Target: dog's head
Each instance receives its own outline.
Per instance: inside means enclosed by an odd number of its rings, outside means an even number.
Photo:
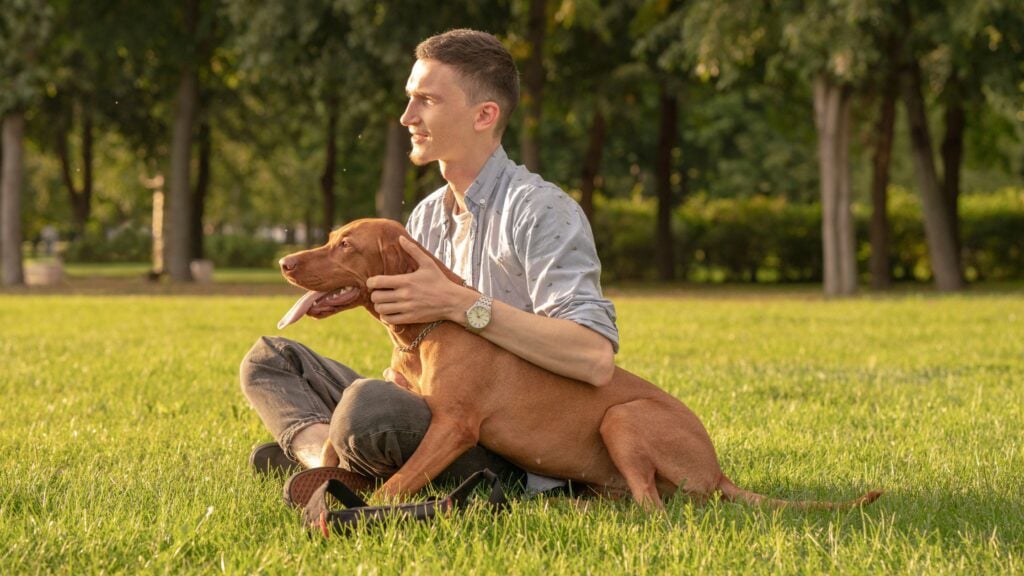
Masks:
[[[372,276],[402,274],[414,271],[417,265],[414,259],[406,253],[399,243],[401,236],[411,239],[402,225],[392,220],[382,219],[360,219],[352,222],[332,232],[327,243],[321,247],[290,254],[280,259],[279,263],[282,274],[290,283],[308,291],[279,323],[279,329],[297,320],[318,304],[329,301],[332,313],[360,306],[369,306],[370,300],[365,281]]]

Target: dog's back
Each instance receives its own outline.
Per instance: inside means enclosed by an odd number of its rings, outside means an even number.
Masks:
[[[444,371],[432,375],[422,393],[433,411],[454,414],[468,424],[478,423],[480,444],[530,472],[578,481],[614,490],[626,490],[626,483],[608,451],[601,429],[607,427],[606,416],[611,408],[643,401],[651,426],[643,436],[699,453],[691,455],[675,454],[676,458],[711,457],[717,470],[717,459],[707,434],[697,417],[680,401],[646,380],[617,367],[610,383],[600,387],[559,376],[530,363],[453,324],[446,324],[439,328],[421,344],[419,362]],[[672,479],[673,488],[679,479]]]

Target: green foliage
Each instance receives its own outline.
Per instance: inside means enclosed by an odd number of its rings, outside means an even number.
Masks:
[[[967,116],[962,182],[965,190],[989,191],[1021,182],[1024,143],[1024,14],[1014,2],[894,2],[890,0],[783,2],[628,0],[560,0],[548,2],[543,125],[539,127],[543,177],[568,189],[578,188],[596,111],[607,123],[596,186],[619,206],[653,193],[659,84],[671,86],[680,103],[679,144],[672,152],[671,180],[675,197],[750,198],[756,204],[707,205],[723,224],[707,230],[702,215],[676,211],[679,266],[694,278],[816,279],[820,267],[814,216],[801,216],[795,202],[816,200],[818,175],[811,97],[806,79],[823,70],[856,87],[850,159],[858,186],[866,184],[878,85],[886,79],[885,39],[906,40],[905,56],[918,58],[925,73],[935,145],[941,144],[943,103],[960,88]],[[204,224],[238,230],[320,223],[327,110],[337,108],[336,222],[372,215],[384,148],[384,125],[399,115],[413,47],[427,35],[462,25],[493,31],[522,63],[532,49],[524,32],[529,1],[428,3],[420,0],[269,1],[200,0],[196,34],[185,35],[182,2],[8,0],[0,14],[0,111],[15,104],[26,109],[27,126],[26,230],[30,236],[45,223],[66,229],[71,212],[54,144],[67,131],[72,181],[84,180],[82,127],[87,116],[95,128],[92,219],[108,228],[126,222],[143,227],[150,217],[149,192],[141,183],[164,173],[176,82],[183,62],[199,63],[204,117],[211,126],[213,149]],[[1015,275],[1013,236],[995,215],[963,222],[966,273],[977,279]],[[600,226],[622,234],[599,239],[612,255],[612,277],[647,277],[653,236],[640,214],[623,209],[623,223],[599,214]],[[928,275],[915,207],[893,216],[897,274],[909,279]],[[766,246],[746,223],[760,216],[753,206],[781,225],[810,234],[776,237]],[[415,196],[440,185],[437,169],[407,170],[407,212]],[[907,185],[911,170],[900,121],[893,156],[893,183]],[[516,159],[521,117],[514,116],[504,145]],[[786,197],[787,210],[765,209],[758,196]],[[104,254],[107,241],[96,237],[83,253]],[[912,29],[901,30],[900,7],[908,6]]]
[[[215,234],[204,237],[204,256],[214,262],[217,267],[266,268],[275,266],[278,255],[281,250],[281,245],[271,239],[233,234]]]
[[[624,339],[618,362],[681,398],[703,419],[729,476],[742,487],[781,497],[848,498],[873,487],[887,491],[872,507],[846,512],[767,510],[715,501],[698,508],[677,497],[664,515],[645,515],[627,501],[519,500],[496,516],[480,508],[425,524],[395,524],[326,541],[306,536],[296,512],[281,505],[281,479],[256,477],[247,466],[249,448],[269,437],[238,389],[238,362],[258,336],[268,334],[293,297],[198,297],[20,296],[0,298],[0,423],[0,450],[7,459],[0,471],[0,546],[5,574],[174,573],[361,574],[1018,574],[1024,570],[1024,520],[1019,512],[1024,483],[1024,412],[1019,399],[1024,378],[1024,305],[1019,296],[876,298],[827,303],[807,294],[760,296],[752,292],[744,297],[647,297],[625,293],[615,298]],[[378,374],[390,357],[391,344],[370,315],[355,310],[321,322],[302,321],[284,333],[367,374]]]
[[[11,110],[23,110],[33,104],[41,94],[48,69],[42,62],[43,56],[42,52],[52,31],[52,9],[46,0],[5,0],[0,12],[0,117]]]
[[[717,199],[695,194],[674,212],[673,223],[680,272],[691,281],[723,280],[732,281],[803,282],[820,280],[822,272],[821,213],[819,205],[790,202],[780,197],[753,196],[745,199]],[[989,195],[967,195],[961,199],[961,238],[965,272],[969,280],[1001,280],[1024,277],[1024,236],[1024,190],[1016,188]],[[594,230],[606,278],[614,280],[654,279],[654,248],[649,239],[654,225],[655,201],[610,200],[599,203]],[[927,249],[918,200],[903,188],[893,187],[890,192],[890,255],[896,280],[926,281],[930,278]],[[870,212],[866,206],[855,205],[855,221],[858,243],[858,268],[866,276],[871,247],[868,243]]]
[[[152,238],[149,230],[130,226],[109,230],[94,222],[87,225],[84,236],[69,242],[63,256],[69,262],[105,262],[112,263],[143,262],[149,260],[152,252]]]
[[[66,261],[73,263],[123,263],[144,262],[150,259],[152,247],[152,238],[149,230],[135,227],[123,227],[107,231],[94,223],[88,226],[84,236],[69,242],[63,256]],[[283,247],[271,239],[239,234],[211,234],[204,237],[204,256],[214,262],[217,267],[246,268],[264,268],[273,267]]]
[[[991,195],[967,196],[961,204],[961,232],[966,270],[971,277],[978,280],[1010,278],[1024,277],[1024,190],[1008,188]]]

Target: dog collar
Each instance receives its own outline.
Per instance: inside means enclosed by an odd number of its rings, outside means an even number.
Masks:
[[[408,345],[400,347],[395,345],[395,350],[399,352],[411,352],[416,349],[425,337],[435,328],[443,322],[443,320],[439,320],[429,323],[412,342]]]

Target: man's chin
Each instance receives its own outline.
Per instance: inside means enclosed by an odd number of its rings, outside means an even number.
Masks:
[[[413,143],[410,151],[408,155],[412,163],[418,166],[424,166],[436,160],[431,154],[426,142],[420,143]]]
[[[414,151],[409,154],[409,158],[412,163],[417,166],[423,166],[428,164],[433,161],[433,160],[426,156],[421,154],[419,154]]]

